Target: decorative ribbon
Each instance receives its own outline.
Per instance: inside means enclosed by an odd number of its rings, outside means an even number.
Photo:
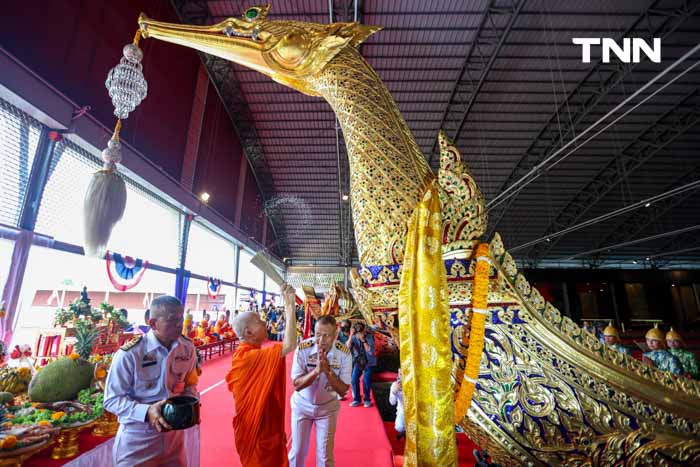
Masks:
[[[437,184],[434,180],[409,219],[404,255],[403,270],[399,291],[400,351],[406,426],[406,440],[404,466],[457,466],[456,438],[453,421],[454,405],[451,376],[450,320],[446,273],[442,256],[441,240],[442,218]]]
[[[148,266],[149,262],[138,258],[133,258],[129,256],[123,256],[114,252],[107,251],[105,256],[108,276],[112,284],[116,290],[123,292],[136,286],[140,281]]]
[[[207,283],[207,289],[209,298],[216,299],[221,290],[222,284],[221,280],[210,276]]]
[[[463,381],[455,401],[454,420],[455,424],[461,422],[470,406],[479,373],[481,358],[484,346],[485,321],[488,314],[488,301],[489,275],[491,262],[488,256],[488,243],[481,243],[477,246],[476,253],[477,260],[472,299],[472,312],[470,322],[469,345]]]

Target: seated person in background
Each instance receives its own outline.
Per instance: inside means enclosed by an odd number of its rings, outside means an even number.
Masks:
[[[201,320],[197,327],[196,332],[197,330],[197,336],[195,336],[199,339],[204,340],[205,338],[208,334],[209,328],[208,322],[206,319],[202,319],[204,320]]]
[[[670,353],[664,347],[664,333],[656,326],[649,330],[645,336],[647,345],[651,351],[643,353],[643,362],[653,366],[663,371],[667,371],[673,374],[678,375],[682,374],[682,367],[678,359]]]
[[[400,370],[399,370],[396,381],[392,383],[390,390],[389,401],[391,405],[395,405],[396,407],[395,429],[397,432],[397,439],[400,439],[405,436],[405,423],[403,402],[403,398],[401,376]]]
[[[631,351],[620,343],[619,334],[616,328],[612,325],[611,321],[608,326],[603,330],[604,342],[608,346],[618,351],[631,356]]]
[[[225,316],[224,314],[221,314],[215,325],[214,329],[215,330],[213,331],[221,337],[223,337],[224,332],[225,333],[229,330],[230,326],[228,322],[226,321]]]
[[[216,341],[216,338],[212,334],[212,328],[209,323],[209,319],[203,319],[199,324],[196,330],[197,332],[195,337],[204,343],[211,343]]]
[[[182,335],[189,337],[194,337],[191,334],[193,330],[193,317],[190,310],[188,309],[185,314],[184,319],[183,326]]]
[[[683,369],[683,373],[694,379],[700,379],[700,371],[697,358],[693,352],[683,348],[684,346],[684,342],[682,336],[672,328],[666,335],[666,341],[668,348],[668,352],[678,359]]]

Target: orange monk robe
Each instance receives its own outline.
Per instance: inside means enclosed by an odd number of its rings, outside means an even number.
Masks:
[[[196,329],[197,333],[197,338],[204,340],[206,336],[210,335],[209,325],[208,321],[204,320],[202,320],[199,324]]]
[[[229,390],[233,393],[234,407],[233,423],[235,444],[243,467],[287,467],[288,464],[284,426],[285,406],[285,359],[281,357],[282,343],[277,343],[260,348],[242,342],[233,355],[231,368],[226,377]]]
[[[229,325],[225,320],[221,319],[216,322],[214,330],[215,333],[221,336],[222,334],[228,330],[229,326]]]

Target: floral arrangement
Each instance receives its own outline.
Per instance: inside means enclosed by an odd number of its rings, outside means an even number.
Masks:
[[[26,402],[22,404],[8,407],[4,417],[6,421],[1,425],[5,430],[17,425],[31,425],[60,427],[83,423],[99,417],[103,412],[103,394],[89,389],[84,389],[78,395],[78,402],[62,402],[51,404],[47,404]]]

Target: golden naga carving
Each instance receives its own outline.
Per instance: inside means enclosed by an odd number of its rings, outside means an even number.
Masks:
[[[503,465],[595,465],[700,464],[700,383],[659,371],[602,344],[550,304],[518,272],[514,262],[497,233],[489,242],[491,265],[484,353],[471,407],[459,427]],[[231,18],[211,26],[194,26],[157,22],[141,16],[139,22],[143,37],[171,42],[212,54],[258,71],[305,94],[324,98],[335,111],[346,139],[350,168],[354,227],[362,266],[351,274],[358,308],[367,320],[390,330],[396,336],[397,313],[407,222],[435,179],[387,88],[355,48],[380,28],[351,23],[322,24],[267,20],[268,7],[248,8],[241,19]],[[442,250],[447,276],[452,334],[449,338],[452,350],[454,391],[461,386],[468,346],[474,270],[472,250],[487,226],[483,196],[455,147],[440,133],[441,159],[437,178],[442,217]],[[409,463],[430,465],[415,458]]]

